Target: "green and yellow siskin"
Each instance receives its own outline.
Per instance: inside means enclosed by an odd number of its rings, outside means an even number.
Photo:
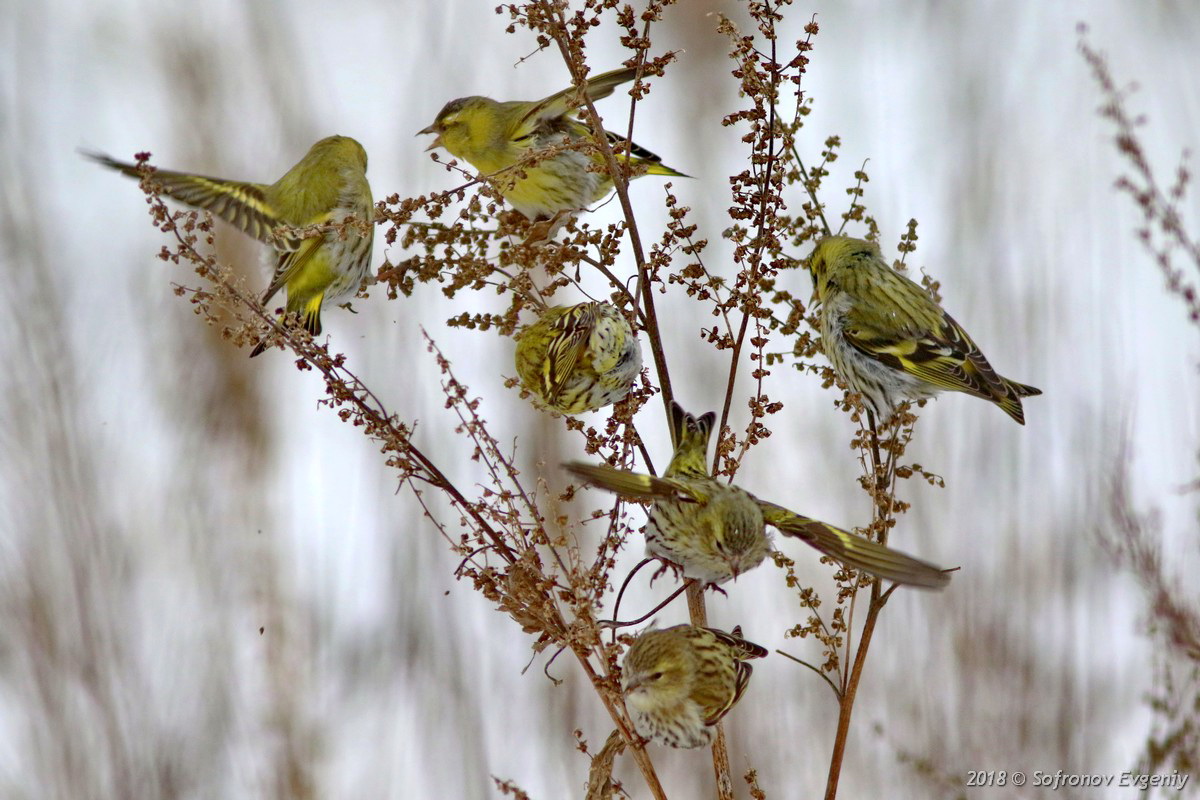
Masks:
[[[577,89],[573,85],[539,101],[516,101],[502,102],[479,96],[459,98],[446,104],[433,123],[418,134],[437,134],[429,149],[441,146],[457,158],[464,159],[493,181],[505,200],[531,221],[554,219],[561,212],[578,212],[603,198],[614,186],[600,154],[586,152],[577,146],[591,138],[591,129],[572,115],[576,108]],[[637,77],[635,68],[621,68],[587,80],[586,93],[594,101],[611,95],[616,87]],[[632,165],[645,168],[645,174],[688,177],[661,163],[661,158],[631,142],[629,160]],[[623,137],[605,130],[605,136],[614,145],[625,141]],[[530,156],[550,148],[556,149],[541,159]]]
[[[642,356],[639,342],[629,323],[615,306],[602,302],[589,302],[567,307],[557,306],[543,310],[538,320],[518,335],[514,363],[522,384],[533,396],[535,404],[567,414],[596,410],[620,401],[626,397],[642,369]]]
[[[818,242],[808,262],[819,304],[823,348],[837,374],[881,420],[891,417],[899,403],[930,397],[944,390],[959,391],[993,402],[1018,423],[1025,424],[1021,398],[1042,394],[1041,390],[998,376],[967,332],[937,304],[923,287],[892,269],[884,260],[876,243],[840,235],[826,237]]]
[[[735,627],[731,633],[689,625],[681,625],[665,629],[645,631],[632,643],[623,660],[622,685],[626,705],[637,734],[656,743],[677,748],[696,748],[710,744],[715,734],[715,726],[738,701],[746,689],[753,668],[745,660],[766,657],[767,650],[742,638],[741,627]]]
[[[772,549],[764,527],[770,524],[786,536],[801,539],[824,555],[876,577],[925,588],[943,588],[950,576],[934,566],[854,534],[759,499],[739,487],[716,480],[707,473],[706,455],[715,415],[711,412],[697,418],[672,404],[674,455],[662,478],[606,466],[573,462],[563,465],[570,473],[592,484],[629,498],[652,502],[645,529],[647,556],[662,559],[678,566],[684,577],[718,585],[760,565]]]
[[[315,143],[304,157],[272,185],[248,183],[166,170],[154,170],[151,180],[164,194],[191,206],[207,210],[256,239],[273,246],[278,258],[272,281],[261,299],[265,305],[281,288],[286,290],[286,313],[298,315],[304,328],[315,336],[321,332],[320,316],[323,303],[357,291],[370,269],[374,229],[365,235],[355,228],[348,228],[344,235],[333,229],[300,237],[299,228],[341,226],[349,217],[371,223],[374,213],[372,194],[366,177],[367,155],[360,142],[345,136],[330,136]],[[88,158],[140,180],[138,166],[100,154],[88,154]],[[261,342],[250,355],[255,357],[266,348]]]

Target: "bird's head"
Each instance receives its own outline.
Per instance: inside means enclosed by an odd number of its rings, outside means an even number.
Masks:
[[[649,713],[678,702],[688,694],[689,651],[685,637],[676,627],[663,630],[653,630],[642,634],[631,646],[624,659],[622,667],[622,691],[628,703],[639,710]]]
[[[735,579],[741,574],[760,565],[770,552],[770,542],[766,534],[763,516],[757,504],[747,497],[745,502],[730,502],[726,504],[726,510],[713,529],[713,546],[718,556]],[[745,493],[736,487],[730,487],[731,491],[746,497]]]
[[[485,151],[493,134],[493,129],[500,116],[500,104],[486,97],[473,96],[456,99],[446,104],[436,117],[433,123],[416,134],[435,134],[435,138],[426,150],[442,147],[452,155],[475,164],[481,152]]]
[[[880,258],[880,252],[877,244],[869,241],[841,235],[830,235],[818,241],[807,261],[807,267],[813,279],[814,288],[813,301],[824,301],[833,274],[840,269],[852,265],[855,259],[862,256]]]
[[[365,172],[367,168],[367,154],[364,147],[356,140],[350,137],[338,135],[332,135],[319,140],[311,147],[304,160],[306,162],[340,165],[351,168],[356,167]]]

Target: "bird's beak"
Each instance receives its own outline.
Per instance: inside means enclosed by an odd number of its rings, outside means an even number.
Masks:
[[[622,694],[627,696],[637,689],[643,684],[639,677],[633,676],[635,677],[628,678],[622,689]]]
[[[433,141],[425,150],[427,152],[436,148],[442,146],[441,137],[435,123],[417,132],[417,136],[429,134],[437,134],[436,138]]]
[[[741,559],[740,557],[735,556],[733,557],[729,557],[727,561],[732,577],[735,582],[743,570]]]

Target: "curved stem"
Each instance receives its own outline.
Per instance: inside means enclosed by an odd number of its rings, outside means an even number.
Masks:
[[[841,697],[841,691],[828,675],[812,664],[804,660],[778,649],[777,648],[776,653],[809,669],[815,673],[824,680],[833,692],[836,698],[840,701]]]

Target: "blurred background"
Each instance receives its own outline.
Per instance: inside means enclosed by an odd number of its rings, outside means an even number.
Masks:
[[[491,776],[513,780],[535,798],[582,797],[589,760],[574,749],[575,728],[598,750],[612,725],[568,658],[527,670],[532,640],[452,574],[458,561],[384,465],[377,446],[322,407],[323,383],[276,349],[253,361],[220,339],[171,288],[195,276],[154,256],[166,239],[151,227],[137,185],[78,157],[79,147],[127,158],[148,149],[159,166],[270,183],[323,135],[349,134],[367,147],[375,199],[457,186],[414,136],[450,98],[473,94],[536,100],[569,82],[557,53],[537,53],[530,33],[506,34],[492,2],[233,2],[5,0],[0,25],[0,328],[6,343],[0,409],[0,798],[482,798],[499,796]],[[943,396],[923,411],[909,458],[946,478],[944,491],[911,480],[901,490],[914,504],[891,543],[960,571],[944,594],[898,591],[883,615],[856,708],[841,797],[955,797],[968,770],[1121,772],[1136,764],[1157,724],[1146,699],[1164,680],[1141,589],[1100,550],[1127,435],[1132,506],[1160,514],[1169,573],[1191,576],[1198,564],[1196,500],[1179,489],[1197,477],[1197,331],[1132,233],[1140,217],[1112,183],[1122,170],[1074,29],[1083,20],[1122,84],[1135,81],[1149,157],[1165,182],[1200,127],[1200,7],[1187,2],[960,4],[915,1],[796,4],[780,44],[789,49],[813,12],[821,25],[803,88],[816,102],[800,144],[812,163],[830,133],[845,143],[824,197],[834,219],[845,207],[852,172],[869,158],[866,200],[890,258],[909,218],[919,219],[919,249],[907,262],[941,279],[944,302],[1004,374],[1046,391],[1025,403],[1027,427],[964,395]],[[501,385],[511,369],[511,341],[443,326],[464,305],[428,287],[392,303],[382,293],[324,317],[331,343],[401,419],[419,422],[417,442],[467,486],[477,479],[467,445],[455,436],[420,328],[437,339],[501,440],[519,441],[518,462],[535,472],[583,455],[576,440]],[[687,0],[654,29],[655,51],[683,51],[637,112],[636,140],[694,178],[674,185],[711,245],[704,258],[712,272],[732,275],[724,242],[729,174],[742,170],[741,130],[720,125],[739,100],[714,12],[745,21],[743,7],[727,0]],[[777,368],[767,391],[788,405],[740,474],[746,488],[838,525],[869,520],[848,421],[817,381]],[[838,709],[826,686],[807,671],[777,656],[761,663],[743,703],[728,717],[735,774],[754,766],[770,798],[812,797],[823,789]],[[819,663],[817,645],[782,635],[808,616],[769,565],[709,602],[712,625],[742,624],[752,640]],[[674,294],[662,306],[677,398],[695,412],[719,406],[727,361],[698,338],[711,319]],[[652,750],[671,797],[712,796],[708,754]],[[256,247],[221,227],[216,251],[260,288],[268,276]],[[655,240],[664,223],[661,179],[644,178],[632,190],[644,239]],[[660,406],[651,402],[637,421],[658,461],[669,452]],[[621,62],[616,30],[596,29],[588,55],[597,72]],[[805,579],[825,590],[830,570],[785,540]],[[646,609],[670,587],[641,582],[625,608]],[[622,131],[628,104],[612,98],[599,110]],[[733,403],[735,429],[747,422],[748,376]],[[658,615],[663,626],[687,619],[682,600]],[[617,773],[640,798],[641,778],[623,761]],[[1182,209],[1195,231],[1200,209],[1195,192]],[[620,213],[614,203],[588,219],[601,225]],[[1117,789],[1055,796],[1131,796]],[[808,296],[808,277],[795,273],[793,291]],[[499,309],[497,297],[481,294],[468,302]],[[616,574],[641,557],[635,541]]]

